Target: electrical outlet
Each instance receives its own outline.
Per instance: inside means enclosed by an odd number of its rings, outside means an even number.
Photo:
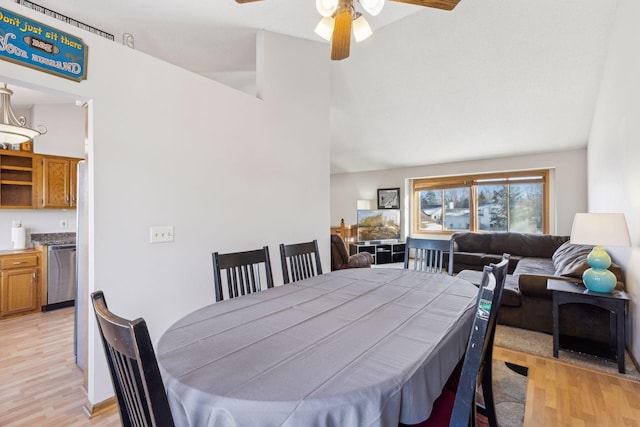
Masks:
[[[174,226],[151,226],[150,229],[150,243],[159,243],[174,242]]]
[[[66,220],[60,220],[59,223],[59,227],[62,228],[68,228],[68,221]]]

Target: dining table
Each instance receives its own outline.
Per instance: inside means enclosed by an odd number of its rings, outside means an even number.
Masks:
[[[479,289],[466,280],[447,275],[397,268],[358,268],[334,271],[303,280],[207,305],[188,314],[169,327],[161,336],[157,345],[157,357],[176,426],[257,427],[287,426],[292,427],[398,427],[398,423],[415,424],[427,419],[449,376],[465,353]]]

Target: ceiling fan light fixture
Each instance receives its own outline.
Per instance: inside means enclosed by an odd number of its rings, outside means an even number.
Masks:
[[[317,10],[321,16],[326,17],[331,17],[335,13],[337,9],[339,4],[339,0],[316,0],[316,6]]]
[[[314,31],[317,35],[326,40],[330,41],[332,36],[335,24],[335,19],[332,17],[323,17],[318,23]]]
[[[356,43],[367,39],[372,35],[372,30],[370,26],[366,20],[362,14],[353,21],[353,33]]]
[[[373,16],[377,16],[382,10],[385,4],[385,0],[358,0],[360,4],[366,12]]]
[[[45,126],[38,126],[38,130],[36,130],[25,127],[26,121],[23,117],[17,118],[14,113],[10,101],[13,91],[7,88],[6,82],[0,89],[0,142],[5,142],[13,144],[18,144],[31,141],[36,137],[48,132]]]

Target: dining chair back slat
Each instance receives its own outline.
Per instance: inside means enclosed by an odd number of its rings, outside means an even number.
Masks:
[[[174,424],[164,386],[146,324],[142,317],[131,321],[117,316],[109,311],[102,291],[98,291],[91,294],[91,298],[103,344],[123,426],[139,426],[172,427]]]
[[[228,298],[233,298],[239,296],[261,291],[263,280],[268,288],[274,287],[268,247],[264,246],[263,248],[249,251],[221,254],[215,251],[212,255],[216,301],[220,301],[224,299],[223,288],[223,283],[226,283],[227,292]],[[222,279],[224,275],[226,280]]]
[[[449,255],[446,259],[448,265],[447,271],[449,275],[453,275],[453,240],[426,239],[407,237],[405,245],[405,249],[404,268],[435,273],[442,273],[445,265],[445,253]]]
[[[474,317],[467,345],[460,378],[456,393],[449,425],[451,427],[458,427],[475,426],[477,413],[476,396],[478,381],[483,381],[483,372],[482,368],[487,355],[487,349],[486,342],[490,333],[489,329],[491,313],[499,308],[493,305],[496,286],[496,280],[493,267],[485,265],[476,303]]]
[[[499,263],[495,264],[490,264],[495,278],[495,286],[493,290],[492,309],[488,321],[486,336],[483,347],[484,356],[481,368],[481,382],[484,400],[484,411],[489,423],[489,427],[498,427],[497,417],[495,407],[492,377],[492,368],[493,350],[495,333],[501,301],[508,270],[510,255],[505,253]]]
[[[280,251],[283,279],[284,284],[294,282],[322,274],[322,268],[318,248],[317,239],[309,242],[288,245],[280,244]]]

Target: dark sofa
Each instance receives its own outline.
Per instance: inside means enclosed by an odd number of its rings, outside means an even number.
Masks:
[[[547,278],[556,278],[564,280],[580,280],[583,272],[589,267],[586,258],[593,246],[570,244],[568,236],[543,235],[505,232],[486,233],[474,232],[462,232],[453,234],[454,246],[454,272],[473,282],[477,282],[484,265],[499,262],[504,252],[511,255],[508,275],[506,281],[499,316],[499,323],[552,334],[552,293],[546,289]],[[609,312],[596,307],[580,304],[568,304],[560,309],[560,334],[571,339],[578,338],[585,343],[599,345],[609,341]],[[618,278],[618,288],[624,289],[623,276],[619,266],[612,264],[610,269]]]

